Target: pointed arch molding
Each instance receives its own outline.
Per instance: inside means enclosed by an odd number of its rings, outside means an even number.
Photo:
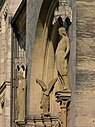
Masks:
[[[55,7],[56,9],[59,3],[59,1],[57,0],[52,0],[52,2],[51,2],[47,12],[47,14],[44,25],[43,29],[42,38],[41,42],[43,43],[42,46],[42,52],[41,50],[42,57],[41,55],[42,59],[43,63],[42,61],[43,66],[42,71],[43,72],[42,75],[42,79],[43,81],[45,76],[46,78],[45,73],[46,59],[47,53],[48,47],[47,49],[49,37],[50,32],[49,34],[50,30],[51,32],[50,28],[51,30],[52,20],[53,22]]]
[[[42,42],[43,40],[43,45],[45,45],[45,48],[43,50],[43,56],[45,56],[46,46],[46,45],[48,38],[48,29],[53,19],[54,11],[55,9],[58,5],[59,1],[57,0],[53,0],[48,11],[45,24],[44,26],[43,35]]]

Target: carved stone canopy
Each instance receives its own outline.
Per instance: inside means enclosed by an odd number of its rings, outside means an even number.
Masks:
[[[64,25],[64,21],[66,23],[65,21],[67,17],[69,18],[70,22],[72,22],[72,10],[67,0],[59,0],[59,4],[58,7],[55,9],[55,11],[54,11],[54,19],[53,19],[53,25],[57,20],[60,17],[62,18],[63,21],[63,25]],[[66,25],[66,24],[65,24]],[[65,27],[65,26],[64,27]]]

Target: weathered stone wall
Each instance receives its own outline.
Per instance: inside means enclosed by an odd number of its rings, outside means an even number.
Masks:
[[[5,46],[6,48],[6,44],[5,40],[6,42],[5,38],[6,40],[5,35],[6,28],[5,25],[6,27],[6,22],[4,18],[4,12],[3,14],[5,7],[6,9],[6,5],[7,1],[3,6],[0,12],[1,20],[1,33],[0,31],[1,38],[0,40],[1,48],[0,54],[1,52],[0,61],[0,85],[3,84],[3,83],[5,79],[5,60],[6,62],[5,58],[6,54],[5,51],[6,53]]]
[[[8,1],[6,1],[3,6],[0,12],[1,13],[0,17],[1,16],[1,41],[0,40],[1,48],[0,64],[0,87],[5,86],[6,86],[4,90],[4,92],[3,90],[1,94],[1,88],[0,91],[1,96],[0,103],[2,102],[2,98],[4,102],[1,112],[2,118],[1,118],[2,120],[0,122],[0,126],[4,127],[4,126],[6,127],[7,126],[9,127],[10,125],[10,121],[9,123],[10,119],[10,83],[11,67],[11,45],[10,43],[12,42],[9,42],[10,40],[9,41],[10,37],[10,32],[8,24]]]
[[[75,117],[75,126],[78,127],[94,127],[95,125],[95,1],[93,0],[77,0],[77,8],[76,13],[77,11],[76,17],[77,15],[76,25],[77,29],[76,49],[76,55],[77,53],[76,60],[76,85],[75,102],[75,112],[76,110]]]
[[[17,4],[21,2],[19,1],[18,3],[17,0],[14,4],[12,1],[8,0],[6,0],[6,1],[0,11],[1,23],[1,28],[0,37],[1,35],[0,43],[1,47],[0,54],[0,80],[1,78],[0,83],[1,84],[5,81],[10,81],[11,71],[11,25],[9,19],[9,17],[13,15],[17,8],[19,4]],[[6,12],[6,20],[4,16],[4,15]]]
[[[0,106],[1,109],[0,114],[0,126],[3,127],[10,127],[10,92],[11,76],[11,52],[12,54],[11,49],[11,44],[12,40],[10,39],[12,39],[11,34],[11,29],[10,16],[12,16],[16,10],[19,5],[20,1],[18,0],[17,2],[17,0],[13,2],[10,0],[6,0],[0,11],[0,15],[1,19],[0,18],[1,23],[0,30],[1,28],[0,35],[0,104],[2,100],[3,97],[4,101],[4,105],[2,109]],[[3,91],[1,91],[1,88],[4,87]]]

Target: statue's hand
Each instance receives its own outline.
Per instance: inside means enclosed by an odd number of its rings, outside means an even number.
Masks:
[[[63,74],[65,77],[67,74],[67,68],[64,68],[63,71],[64,71]]]

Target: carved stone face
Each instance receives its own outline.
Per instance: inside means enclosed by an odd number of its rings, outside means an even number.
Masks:
[[[64,27],[60,27],[62,28],[59,28],[59,35],[62,36],[64,34],[66,34],[65,28]]]

